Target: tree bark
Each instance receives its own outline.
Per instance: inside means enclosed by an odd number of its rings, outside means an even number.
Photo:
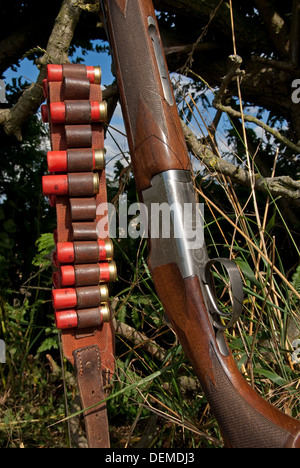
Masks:
[[[243,58],[243,67],[246,72],[242,82],[242,94],[243,100],[251,105],[262,107],[281,118],[285,118],[290,124],[290,137],[296,145],[300,139],[300,106],[292,102],[292,81],[300,77],[299,65],[290,63],[290,25],[286,24],[285,18],[275,7],[275,2],[271,0],[254,0],[247,5],[252,13],[246,16],[242,9],[247,7],[240,2],[233,2],[234,28],[238,54]],[[180,15],[181,22],[175,23],[176,35],[169,27],[165,28],[162,20],[162,34],[167,56],[168,64],[171,71],[182,71],[187,74],[188,56],[197,40],[199,35],[209,23],[208,33],[200,42],[194,52],[191,69],[213,88],[220,85],[223,76],[227,75],[227,57],[233,53],[229,6],[224,0],[213,18],[210,16],[220,4],[220,0],[180,0],[176,2],[169,0],[153,0],[157,9],[172,14]],[[293,24],[293,31],[298,31],[300,26],[299,0],[294,0]],[[259,56],[281,58],[281,63],[277,60],[267,60],[263,63],[252,59],[254,55]],[[293,50],[297,50],[300,41],[297,36],[293,40]],[[237,89],[231,88],[233,95],[237,96]],[[254,13],[254,7],[258,8],[260,15]]]
[[[225,160],[216,156],[211,150],[197,140],[197,138],[184,122],[182,122],[182,126],[189,150],[196,156],[198,160],[204,164],[210,170],[229,177],[233,182],[246,187],[251,188],[251,178],[248,171]],[[257,174],[255,181],[255,188],[259,191],[267,195],[270,194],[275,198],[282,197],[299,208],[300,204],[300,182],[294,180],[287,176],[263,178]]]
[[[287,59],[289,54],[290,44],[289,36],[289,32],[284,20],[278,11],[275,9],[274,4],[271,0],[254,0],[254,4],[255,3],[261,15],[267,30],[272,41],[277,51],[283,60]]]
[[[80,17],[82,10],[78,4],[77,0],[64,0],[56,20],[48,42],[47,48],[43,57],[39,60],[40,72],[36,83],[32,84],[23,94],[14,107],[0,111],[0,124],[4,125],[5,132],[9,135],[14,135],[19,141],[22,140],[22,125],[30,115],[35,114],[40,106],[44,99],[43,94],[43,79],[46,78],[46,65],[49,63],[55,63],[59,64],[69,61],[68,56],[68,50],[72,41],[75,29]]]
[[[154,0],[154,6],[159,11],[166,11],[170,13],[174,13],[189,19],[189,21],[198,22],[200,27],[205,25],[209,22],[211,14],[220,4],[220,0],[179,0],[175,2],[172,0]],[[249,48],[254,52],[264,49],[271,50],[272,46],[270,39],[267,33],[255,18],[245,18],[245,15],[238,8],[234,10],[236,38],[238,43],[243,47]],[[232,44],[231,37],[231,32],[230,15],[228,3],[224,0],[216,15],[213,20],[213,30],[220,31],[228,38],[229,43]]]
[[[295,67],[288,66],[284,67],[277,66],[275,61],[265,61],[265,63],[255,59],[255,56],[244,58],[242,55],[243,60],[243,64],[242,68],[245,72],[242,80],[241,87],[243,101],[248,104],[264,108],[281,118],[286,119],[290,125],[290,138],[296,145],[300,139],[300,106],[292,101],[292,94],[293,90],[292,85],[293,81],[300,76],[300,70]],[[214,43],[213,45],[203,44],[195,50],[192,67],[193,75],[186,69],[186,74],[194,78],[196,74],[213,88],[221,86],[222,79],[227,73],[228,56],[232,53],[230,49]],[[165,34],[164,36],[166,47],[166,56],[170,70],[174,72],[183,71],[188,58],[188,51],[192,50],[192,45],[188,45],[180,43],[170,45],[170,43]],[[232,96],[237,96],[237,88],[232,84],[229,89]]]

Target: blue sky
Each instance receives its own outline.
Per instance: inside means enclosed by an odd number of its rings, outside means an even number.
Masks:
[[[114,164],[117,158],[121,157],[122,151],[126,153],[128,149],[126,136],[121,135],[125,133],[124,125],[120,105],[115,112],[107,138],[105,142],[105,146],[107,151],[107,173],[110,177],[113,173]],[[111,70],[111,58],[107,53],[89,52],[84,57],[80,48],[78,48],[77,56],[83,57],[85,65],[97,66],[100,65],[102,70],[102,87],[110,85],[114,79]],[[11,68],[4,73],[4,78],[7,84],[14,78],[23,77],[24,82],[35,82],[39,72],[36,66],[29,59],[25,59],[20,62],[20,65],[15,72]],[[216,111],[211,105],[207,110],[200,108],[201,116],[197,111],[191,123],[191,127],[195,134],[199,137],[207,134],[206,126],[212,122]],[[228,152],[226,141],[225,129],[229,127],[229,121],[227,116],[223,115],[222,122],[218,128],[218,143],[221,154]],[[263,132],[254,125],[255,129],[260,136],[263,136]],[[180,77],[181,87],[188,78]],[[207,96],[211,102],[213,97],[209,90]],[[175,75],[174,78],[176,81],[179,77]],[[126,160],[123,164],[127,165]],[[100,45],[104,43],[99,41]]]

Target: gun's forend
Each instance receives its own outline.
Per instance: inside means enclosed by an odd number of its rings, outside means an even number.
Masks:
[[[104,10],[107,16],[107,21],[117,77],[131,154],[132,164],[138,191],[149,188],[152,177],[160,172],[172,169],[190,169],[190,161],[183,135],[166,63],[153,7],[151,0],[132,0],[128,1],[120,0],[103,0]]]

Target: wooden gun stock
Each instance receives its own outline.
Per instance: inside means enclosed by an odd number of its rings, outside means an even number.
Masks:
[[[130,150],[133,170],[141,201],[145,199],[147,192],[151,189],[154,178],[161,174],[185,172],[192,170],[171,86],[153,7],[152,0],[102,0],[104,14],[113,55]],[[248,384],[239,371],[229,351],[225,353],[221,351],[216,336],[216,331],[207,308],[199,275],[187,273],[183,275],[183,268],[175,261],[151,262],[161,256],[157,251],[157,242],[150,241],[150,266],[157,291],[167,314],[198,377],[220,427],[226,446],[238,448],[247,447],[296,447],[300,447],[300,423],[276,409],[257,394]],[[207,261],[204,245],[202,254],[198,255],[202,268]]]
[[[221,431],[226,446],[232,448],[300,448],[300,423],[275,408],[256,393],[248,384],[238,369],[231,354],[224,356],[220,351],[204,303],[198,277],[191,277],[184,280],[177,266],[170,264],[153,270],[153,276],[157,290],[166,312],[183,347],[198,377]]]

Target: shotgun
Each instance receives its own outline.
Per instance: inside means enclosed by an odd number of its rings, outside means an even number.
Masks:
[[[258,395],[246,381],[237,368],[224,336],[223,313],[218,307],[212,280],[212,267],[219,263],[227,270],[232,292],[232,313],[228,325],[233,325],[242,311],[243,297],[242,282],[236,264],[226,259],[209,259],[202,233],[193,239],[191,233],[197,225],[197,207],[191,172],[191,165],[179,118],[170,80],[152,0],[102,0],[102,18],[106,27],[111,47],[131,156],[132,167],[140,201],[147,207],[150,223],[155,219],[151,211],[155,205],[165,203],[172,208],[170,236],[149,235],[149,266],[156,289],[168,317],[199,380],[220,428],[225,447],[232,448],[300,448],[300,422],[281,412]],[[183,216],[184,206],[190,206],[192,215],[187,228]]]

